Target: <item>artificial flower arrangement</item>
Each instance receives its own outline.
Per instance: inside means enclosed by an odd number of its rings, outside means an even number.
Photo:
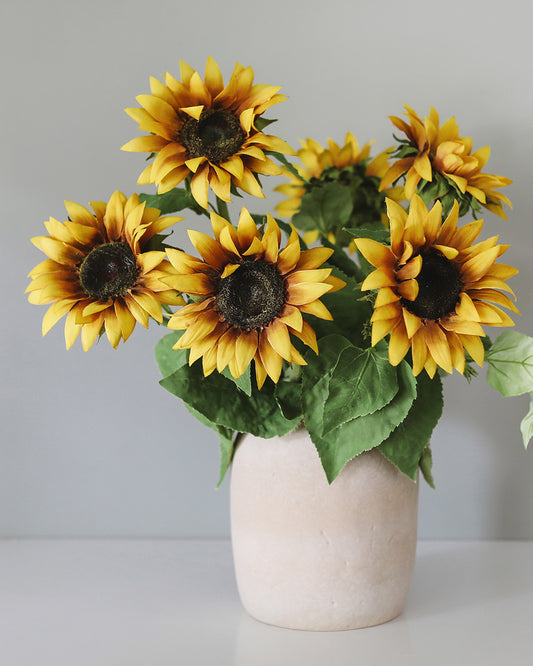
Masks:
[[[105,334],[113,347],[129,338],[137,323],[147,327],[151,318],[169,329],[155,347],[164,388],[181,398],[194,416],[218,433],[221,441],[221,481],[243,432],[266,438],[286,434],[304,423],[317,449],[327,478],[331,483],[350,459],[375,447],[402,472],[414,480],[419,470],[432,485],[430,438],[443,410],[442,377],[456,370],[469,380],[486,361],[488,383],[505,396],[533,393],[533,339],[517,332],[504,332],[491,341],[483,327],[510,327],[514,323],[504,309],[518,315],[514,294],[507,282],[518,270],[499,261],[509,246],[499,244],[497,236],[478,241],[484,222],[477,217],[484,208],[505,219],[504,206],[511,203],[500,191],[511,180],[484,172],[490,148],[473,149],[472,138],[461,136],[454,117],[441,124],[435,109],[423,120],[406,105],[406,119],[390,117],[401,136],[394,146],[371,158],[369,142],[361,148],[351,132],[342,146],[329,139],[327,148],[309,138],[296,153],[285,141],[265,131],[272,122],[263,115],[285,98],[274,85],[254,84],[253,68],[237,64],[226,86],[215,60],[208,58],[204,77],[181,61],[179,78],[150,79],[151,93],[137,96],[139,107],[125,109],[144,133],[123,146],[123,150],[149,154],[137,184],[157,186],[157,194],[125,195],[116,191],[107,202],[91,201],[91,209],[66,201],[68,220],[45,222],[48,233],[31,241],[49,257],[30,272],[29,302],[50,305],[43,319],[43,336],[65,315],[65,345],[70,348],[80,333],[84,351]],[[263,198],[260,176],[280,176],[284,182],[275,189],[285,197],[277,207],[280,218],[252,214],[243,206],[236,225],[230,221],[227,203],[244,193]],[[171,214],[183,211],[206,216],[206,233],[188,232],[197,255],[171,246],[170,227],[184,219]],[[533,433],[533,407],[520,424],[525,447]],[[474,218],[461,226],[458,220],[467,214]]]

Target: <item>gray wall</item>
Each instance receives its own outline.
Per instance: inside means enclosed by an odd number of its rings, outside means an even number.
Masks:
[[[455,114],[463,134],[473,136],[476,148],[491,143],[492,153],[487,172],[507,175],[516,181],[507,191],[515,206],[507,223],[487,212],[484,237],[501,233],[501,242],[513,245],[504,258],[522,270],[513,282],[523,314],[517,329],[533,334],[531,173],[533,106],[531,78],[530,10],[523,0],[431,3],[424,0],[406,1],[281,2],[131,1],[3,0],[0,11],[2,85],[1,200],[2,376],[0,466],[0,536],[63,536],[216,537],[229,535],[228,482],[215,491],[219,462],[217,437],[197,423],[176,400],[159,387],[152,347],[164,331],[138,328],[130,340],[114,352],[105,340],[84,354],[79,343],[66,353],[61,323],[43,341],[39,333],[45,308],[27,305],[24,293],[27,272],[43,258],[28,239],[44,232],[43,221],[51,215],[64,220],[63,199],[85,203],[93,199],[106,200],[115,188],[134,193],[144,156],[121,152],[118,147],[139,133],[122,108],[135,105],[135,95],[149,91],[148,77],[169,71],[177,75],[179,57],[203,72],[207,55],[213,55],[228,78],[236,61],[255,67],[256,81],[281,85],[291,99],[276,108],[276,133],[295,145],[300,137],[342,140],[349,129],[363,142],[374,138],[380,150],[391,144],[390,114],[400,115],[405,101],[423,114],[434,104],[443,120]],[[420,506],[421,538],[533,538],[533,452],[524,453],[518,423],[527,408],[527,399],[503,400],[481,380],[469,387],[459,375],[446,380],[446,411],[433,438],[437,491],[423,487]],[[272,209],[278,197],[270,195],[267,202],[247,198],[244,203],[259,212]],[[185,228],[199,227],[199,218],[189,217],[176,232],[176,241],[186,245]]]

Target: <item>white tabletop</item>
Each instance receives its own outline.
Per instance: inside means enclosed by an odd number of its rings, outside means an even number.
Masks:
[[[528,666],[533,663],[533,542],[420,542],[412,587],[405,612],[399,618],[382,626],[346,632],[318,633],[280,629],[254,621],[241,609],[233,574],[230,542],[224,541],[0,540],[0,665],[5,666],[295,666],[355,666],[477,666]]]

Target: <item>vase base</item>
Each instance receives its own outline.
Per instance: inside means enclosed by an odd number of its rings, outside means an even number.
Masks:
[[[393,621],[402,614],[403,608],[398,612],[390,615],[372,618],[368,617],[353,618],[347,618],[342,621],[332,621],[331,619],[319,622],[313,621],[308,621],[307,618],[299,618],[293,617],[289,620],[287,620],[277,618],[259,617],[249,610],[243,605],[247,613],[253,620],[269,626],[273,626],[279,628],[299,631],[318,632],[329,632],[352,631],[373,627]]]

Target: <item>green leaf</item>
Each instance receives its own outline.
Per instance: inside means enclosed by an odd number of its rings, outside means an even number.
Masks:
[[[374,412],[382,408],[392,400],[398,391],[397,369],[389,363],[387,351],[374,348],[360,349],[351,345],[342,352],[337,363],[329,377],[329,392],[324,406],[323,427],[323,436],[348,421]]]
[[[188,358],[189,354],[188,350],[174,350],[172,347],[179,339],[183,335],[184,331],[178,331],[166,335],[158,341],[155,347],[155,355],[158,366],[163,377],[165,377],[171,374],[188,363]]]
[[[317,435],[322,435],[322,428],[324,409],[329,391],[329,383],[331,375],[334,371],[344,349],[353,347],[352,342],[341,335],[334,334],[325,336],[318,341],[319,353],[316,355],[310,351],[306,351],[304,355],[307,365],[302,367],[302,399],[304,418],[313,411],[319,428]]]
[[[209,420],[204,415],[185,403],[188,410],[200,423],[212,429],[218,434],[220,441],[220,452],[221,456],[219,476],[217,487],[221,485],[232,459],[234,450],[234,436],[235,434],[233,430],[216,424]]]
[[[280,380],[276,385],[275,390],[275,398],[285,418],[291,420],[303,418],[301,399],[301,382],[293,382]]]
[[[249,397],[252,395],[251,367],[251,366],[250,364],[242,376],[236,379],[231,374],[227,366],[222,373],[222,375],[231,381],[242,391]]]
[[[333,316],[333,321],[324,320],[313,317],[311,324],[319,338],[332,334],[337,334],[349,339],[356,346],[362,348],[370,346],[370,339],[366,339],[363,335],[363,328],[370,319],[373,311],[372,306],[360,290],[360,285],[353,279],[335,268],[332,274],[344,280],[347,285],[340,290],[332,293],[327,293],[320,298]]]
[[[390,243],[390,231],[381,224],[373,226],[357,227],[345,227],[344,231],[349,234],[353,238],[369,238],[381,243]]]
[[[486,356],[489,367],[487,371],[487,381],[490,386],[498,391],[505,397],[518,395],[533,392],[533,338],[515,331],[507,331],[498,336]]]
[[[199,214],[203,214],[206,212],[197,203],[190,192],[185,189],[177,188],[163,194],[156,194],[152,195],[144,193],[139,194],[140,202],[146,202],[147,207],[157,208],[164,215],[186,209],[190,209]]]
[[[302,196],[300,211],[293,216],[292,221],[296,227],[306,230],[318,229],[324,235],[336,227],[343,227],[350,218],[353,207],[353,202],[349,189],[343,186],[337,181],[323,183]]]
[[[247,396],[234,382],[215,371],[211,375],[204,377],[201,363],[196,362],[191,366],[183,366],[168,376],[161,380],[160,384],[214,424],[240,432],[246,432],[265,438],[286,434],[295,428],[301,419],[286,419],[275,399],[273,382],[267,381],[260,392],[255,385],[251,396]]]
[[[407,415],[416,395],[416,384],[410,367],[405,361],[397,367],[399,389],[393,400],[381,409],[367,415],[352,419],[328,433],[327,437],[322,436],[323,425],[322,421],[323,407],[328,391],[328,382],[318,367],[312,371],[303,374],[302,397],[304,408],[304,421],[321,459],[327,478],[330,483],[335,479],[347,462],[363,452],[376,447],[383,442]],[[326,358],[324,365],[331,368],[331,358],[329,364]]]
[[[432,452],[430,446],[427,446],[423,451],[420,460],[420,470],[425,480],[431,488],[435,489],[435,485],[434,480],[432,473],[433,460],[432,459]]]
[[[533,393],[530,393],[530,405],[528,414],[524,418],[521,423],[520,427],[523,439],[524,446],[527,450],[530,439],[533,437]]]
[[[406,417],[379,447],[384,456],[402,472],[415,481],[417,477],[417,472],[423,451],[427,448],[432,433],[441,416],[443,407],[442,384],[438,374],[432,379],[424,372],[417,377],[417,395]]]
[[[161,373],[165,378],[182,368],[188,366],[188,358],[189,354],[188,350],[173,350],[172,347],[185,331],[178,331],[167,335],[160,339],[156,345],[155,351],[157,363]],[[218,434],[221,444],[221,460],[220,475],[218,485],[220,485],[224,477],[233,455],[233,447],[234,431],[230,428],[225,427],[217,424],[207,418],[201,413],[185,402],[187,409],[203,424],[212,429]]]
[[[258,131],[263,132],[265,128],[274,123],[277,122],[277,119],[267,119],[260,116],[255,119],[255,126]]]
[[[291,174],[295,176],[299,179],[302,180],[301,176],[296,168],[282,153],[271,151],[268,153],[273,156],[289,170]]]
[[[226,431],[232,435],[225,435],[220,432],[220,466],[219,479],[217,485],[217,489],[221,485],[233,458],[236,440],[239,434],[235,437],[233,431],[228,430]],[[219,427],[221,431],[226,429]]]

